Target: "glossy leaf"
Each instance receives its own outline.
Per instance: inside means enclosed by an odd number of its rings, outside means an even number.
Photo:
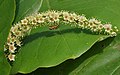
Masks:
[[[16,16],[14,22],[15,23],[24,18],[24,17],[34,13],[38,12],[41,7],[43,0],[16,0]]]
[[[116,36],[118,37],[113,38],[109,38],[103,41],[97,43],[92,46],[92,48],[80,57],[74,60],[69,60],[63,63],[58,66],[50,68],[41,68],[37,70],[30,74],[28,75],[33,75],[31,74],[37,75],[35,74],[42,75],[119,75],[120,73],[120,47],[119,49],[120,45],[120,35]]]
[[[80,57],[75,60],[69,60],[63,63],[58,66],[46,69],[44,68],[42,68],[30,74],[49,75],[119,75],[120,73],[120,33],[117,37],[113,38],[109,38],[101,42],[96,43],[92,48]],[[72,10],[77,11],[81,11],[83,13],[87,14],[89,16],[97,16],[99,18],[104,20],[105,21],[109,21],[114,25],[115,25],[120,28],[119,21],[120,17],[119,16],[120,11],[119,4],[120,6],[120,1],[118,0],[99,0],[81,0],[81,2],[75,2],[78,0],[74,0],[74,2],[72,2],[71,0],[71,3],[75,4],[80,4],[80,10],[79,10],[74,7],[75,9]],[[56,4],[50,4],[54,9],[58,9],[56,8],[59,7],[59,9],[66,9],[70,7],[62,7],[65,3],[65,1],[69,1],[67,0],[63,0],[58,2],[58,0],[56,0]],[[68,3],[66,3],[66,5],[70,4]],[[60,4],[57,4],[58,3]],[[72,9],[72,6],[71,7]]]
[[[81,31],[80,29],[76,29],[66,25],[66,26],[61,24],[59,29],[58,29],[54,31],[49,30],[47,27],[44,27],[33,30],[30,36],[26,37],[24,41],[24,43],[25,45],[20,48],[20,51],[18,55],[17,56],[16,61],[13,66],[12,71],[12,73],[18,73],[16,72],[25,73],[29,73],[40,67],[50,67],[55,66],[63,62],[68,59],[74,59],[80,56],[84,53],[91,48],[92,45],[96,42],[102,37],[104,36],[100,35],[93,35],[93,34],[86,31]],[[114,23],[112,24],[118,24],[114,22],[117,20],[111,20],[115,18],[112,18],[106,16],[107,15],[111,15],[111,17],[112,17],[116,16],[111,14],[107,10],[103,8],[107,3],[111,3],[111,1],[103,3],[102,1],[96,0],[87,1],[83,0],[79,1],[80,0],[60,0],[62,1],[56,0],[44,0],[42,7],[40,11],[44,11],[48,9],[63,10],[65,10],[74,11],[78,13],[82,13],[87,15],[87,17],[96,16],[99,18],[109,22],[110,21]],[[100,14],[100,11],[102,12],[103,10],[106,11],[106,12]],[[93,5],[97,5],[97,7],[96,7]],[[82,8],[87,8],[85,9]],[[118,18],[117,15],[116,17]],[[98,10],[99,12],[97,12]],[[112,8],[112,5],[111,6]],[[88,8],[90,9],[87,9]],[[95,9],[92,9],[93,8]]]
[[[24,71],[26,72],[30,72],[34,70],[39,67],[49,67],[54,66],[59,64],[67,59],[74,59],[78,57],[88,50],[98,39],[101,35],[97,36],[98,35],[92,35],[88,33],[87,35],[81,31],[80,33],[80,29],[73,29],[69,26],[61,26],[61,29],[59,29],[56,31],[51,31],[47,29],[49,28],[39,28],[35,30],[32,31],[31,35],[26,38],[25,39],[25,45],[19,50],[21,50],[17,57],[13,67],[14,71],[19,70],[24,73]],[[35,65],[30,65],[33,64]],[[83,37],[84,35],[84,39]],[[37,32],[39,33],[36,33]]]
[[[7,38],[9,30],[12,24],[14,18],[15,12],[15,1],[13,0],[0,0],[0,75],[9,75],[10,70],[10,66],[7,61],[4,55],[4,44]]]

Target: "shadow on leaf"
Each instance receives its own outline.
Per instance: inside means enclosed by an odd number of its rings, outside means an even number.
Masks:
[[[43,37],[51,37],[57,35],[62,35],[68,33],[73,33],[78,34],[83,33],[91,35],[98,35],[94,33],[93,33],[88,30],[83,30],[79,28],[74,28],[70,29],[66,29],[62,30],[58,29],[56,31],[52,30],[47,31],[39,32],[26,36],[23,40],[24,45],[35,40],[36,39]]]
[[[29,74],[25,74],[28,75],[68,75],[83,63],[84,61],[97,54],[99,54],[103,53],[104,48],[106,48],[114,39],[115,38],[110,38],[110,37],[102,41],[96,43],[85,53],[81,56],[76,59],[71,59],[67,60],[64,62],[54,67],[46,68],[40,68],[33,72]],[[19,75],[23,75],[21,74],[16,74]],[[86,66],[81,67],[83,68]]]

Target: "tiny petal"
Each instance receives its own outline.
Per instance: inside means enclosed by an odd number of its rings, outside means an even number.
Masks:
[[[112,36],[116,36],[118,34],[116,32],[112,32],[111,34]]]
[[[21,21],[22,26],[23,25],[27,25],[28,24],[28,20],[26,18],[22,20]]]
[[[10,53],[8,56],[8,59],[11,61],[15,61],[15,55]]]
[[[10,46],[9,44],[9,51],[12,53],[14,53],[16,49],[17,48],[13,45],[15,44],[11,44]]]
[[[101,21],[96,20],[98,19],[93,18],[89,20],[90,25],[91,23],[96,24],[101,24]]]
[[[69,17],[68,21],[73,22],[74,22],[74,18],[72,14],[70,14]]]
[[[98,29],[102,29],[103,27],[102,23],[101,25],[100,23],[98,26]]]
[[[79,21],[82,22],[83,22],[87,20],[85,16],[84,17],[83,15],[79,17]]]
[[[68,20],[69,18],[69,13],[67,12],[63,12],[63,18],[64,20]]]
[[[7,51],[6,45],[4,45],[4,51]]]
[[[21,46],[21,41],[17,40],[16,42],[17,46]]]
[[[37,17],[36,20],[36,22],[41,23],[45,22],[44,21],[44,18],[42,17]]]
[[[104,28],[110,30],[112,27],[112,25],[110,24],[106,24],[105,23]]]

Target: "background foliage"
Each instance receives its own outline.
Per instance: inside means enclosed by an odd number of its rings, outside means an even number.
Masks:
[[[3,52],[4,48],[4,44],[8,35],[9,30],[12,24],[15,14],[15,7],[16,9],[15,1],[13,0],[7,0],[9,1],[5,0],[0,0],[0,75],[9,75],[10,71],[10,66],[6,59],[4,55],[4,50]]]
[[[14,0],[8,1],[10,0],[0,0],[0,10],[2,10],[2,12],[0,12],[0,39],[2,43],[1,45],[0,43],[0,68],[3,68],[0,72],[0,74],[7,75],[9,75],[9,72],[12,74],[22,73],[25,74],[29,73],[29,75],[82,75],[119,75],[120,73],[120,39],[119,35],[113,38],[108,38],[102,41],[100,41],[101,37],[107,37],[103,35],[94,35],[90,32],[81,30],[77,28],[68,26],[61,24],[59,29],[50,31],[48,27],[44,27],[38,28],[32,31],[30,35],[24,39],[24,45],[21,47],[19,52],[16,57],[16,60],[11,67],[11,72],[10,67],[5,58],[3,52],[3,45],[5,41],[9,31],[10,27],[11,24],[19,21],[24,18],[24,17],[36,12],[40,12],[48,10],[67,10],[72,12],[76,12],[81,14],[85,14],[87,18],[95,17],[99,19],[104,23],[105,22],[110,22],[114,25],[118,27],[120,29],[119,23],[120,15],[119,16],[120,11],[119,4],[120,6],[120,1],[118,0],[16,0],[16,4]],[[14,18],[14,22],[13,22],[13,18]],[[15,17],[14,15],[15,12]]]

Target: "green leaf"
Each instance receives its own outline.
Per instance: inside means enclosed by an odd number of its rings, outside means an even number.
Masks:
[[[39,75],[119,75],[120,73],[120,33],[117,37],[113,38],[109,38],[101,42],[96,43],[92,48],[80,57],[75,60],[69,60],[55,67],[49,68],[42,68],[30,74]],[[120,17],[119,12],[120,14],[120,8],[118,6],[120,5],[120,1],[118,0],[85,0],[81,0],[81,2],[77,3],[78,2],[74,2],[78,0],[74,0],[73,3],[71,0],[71,3],[76,4],[80,4],[80,10],[76,9],[76,7],[72,10],[81,11],[83,13],[87,14],[89,16],[97,16],[97,18],[104,19],[102,20],[110,22],[114,25],[115,25],[120,28],[119,21]],[[65,1],[69,1],[67,0],[63,0],[59,2],[58,1],[55,1],[60,4],[50,4],[55,8],[53,9],[57,9],[57,5],[60,9],[67,9],[67,5],[66,7],[61,7],[64,5]],[[66,5],[68,4],[70,3],[66,3]],[[69,9],[69,6],[68,7]]]
[[[92,35],[88,33],[89,34],[81,32],[80,33],[80,29],[73,29],[69,26],[63,26],[61,25],[60,29],[59,29],[55,31],[51,31],[47,29],[49,28],[40,28],[36,29],[31,32],[31,35],[26,38],[25,39],[24,43],[25,45],[21,47],[20,52],[17,57],[15,62],[13,66],[13,71],[16,72],[17,70],[22,73],[28,73],[34,70],[39,67],[49,67],[57,65],[68,59],[74,59],[78,57],[88,50],[98,39],[102,35],[96,36],[98,35]],[[33,64],[35,65],[30,65]],[[83,37],[84,35],[84,39]],[[36,33],[37,32],[39,33]]]
[[[34,13],[38,12],[41,7],[43,0],[16,0],[16,16],[14,22],[15,23],[24,18],[24,17]]]
[[[15,13],[15,1],[13,0],[0,0],[0,75],[9,75],[10,70],[10,66],[7,61],[4,55],[4,44],[7,39],[8,33],[13,21]]]
[[[84,75],[88,75],[86,74],[93,75],[117,75],[115,74],[118,69],[120,66],[120,51],[119,46],[120,48],[119,44],[120,46],[120,35],[118,35],[111,44],[108,45],[103,51],[103,53],[101,49],[101,53],[99,53],[93,56],[85,61],[80,65],[79,64],[79,69],[77,66],[76,71],[75,69],[73,73],[70,74],[72,75],[76,73],[76,75],[82,75],[80,74]],[[100,44],[105,46],[106,44],[107,43],[113,39],[108,39],[106,40]],[[98,48],[97,44],[96,47],[95,47],[91,50],[95,49],[94,50],[96,50],[96,48]]]
[[[96,42],[102,37],[104,36],[100,35],[93,35],[93,34],[86,31],[82,31],[73,27],[73,28],[69,26],[61,24],[59,29],[52,31],[45,27],[40,28],[36,29],[31,32],[30,36],[26,37],[24,41],[24,47],[23,45],[20,49],[19,55],[18,53],[16,60],[13,65],[12,72],[13,74],[18,72],[23,73],[29,73],[40,67],[50,67],[55,66],[63,62],[68,59],[74,59],[80,56],[84,53],[91,48],[92,45]],[[100,10],[102,13],[104,7],[106,6],[106,3],[112,3],[112,1],[110,1],[103,3],[102,1],[96,0],[87,1],[83,0],[79,1],[80,0],[60,0],[62,1],[56,0],[44,0],[43,3],[42,7],[40,11],[44,11],[50,9],[61,10],[65,10],[74,11],[78,13],[83,13],[87,15],[87,17],[96,16],[98,16],[96,17],[105,20],[103,21],[113,22],[114,25],[116,20],[113,20],[106,16],[104,15],[111,15],[111,17],[115,17],[115,15],[112,16],[110,11],[109,13],[106,9],[104,9],[105,13],[100,14]],[[97,5],[97,7],[94,7],[94,5]],[[83,11],[83,8],[87,8],[85,9]],[[102,16],[104,17],[101,17]]]
[[[80,14],[85,14],[87,18],[88,17],[89,18],[94,17],[99,19],[104,22],[109,22],[114,25],[119,27],[120,30],[120,27],[119,23],[120,15],[119,17],[120,10],[119,6],[120,2],[119,0],[44,0],[43,3],[42,7],[41,7],[40,11],[44,11],[48,9],[59,10],[66,10],[76,12]]]
[[[118,37],[113,38],[109,38],[103,41],[99,42],[98,42],[91,47],[92,48],[80,57],[74,60],[69,60],[55,67],[49,68],[41,68],[37,70],[30,74],[28,75],[34,75],[32,74],[37,75],[119,75],[120,73],[120,35],[116,36]]]

